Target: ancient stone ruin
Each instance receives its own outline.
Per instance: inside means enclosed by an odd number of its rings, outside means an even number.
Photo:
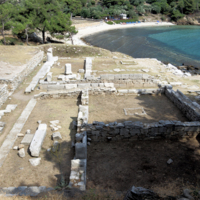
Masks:
[[[38,85],[43,91],[33,96],[16,122],[0,148],[0,168],[6,162],[6,158],[12,149],[18,150],[18,154],[22,159],[27,156],[26,147],[28,147],[30,154],[33,158],[29,159],[29,164],[35,167],[40,166],[43,159],[41,156],[44,142],[50,127],[51,131],[51,140],[53,140],[53,146],[47,149],[47,153],[57,151],[65,136],[60,131],[61,128],[59,119],[52,119],[49,125],[38,118],[37,130],[33,133],[29,130],[24,134],[19,136],[23,138],[18,146],[14,146],[16,140],[34,109],[36,105],[41,103],[42,101],[56,99],[59,105],[59,100],[73,98],[78,99],[76,103],[78,107],[77,120],[73,121],[73,129],[76,133],[72,142],[72,147],[76,149],[71,164],[71,169],[69,179],[69,187],[78,189],[84,192],[87,188],[87,147],[93,143],[98,142],[105,143],[109,142],[122,141],[126,139],[130,141],[139,140],[151,140],[165,138],[189,138],[196,137],[200,132],[200,105],[192,101],[179,90],[175,91],[170,84],[162,84],[153,76],[146,74],[133,73],[125,74],[103,74],[96,76],[92,74],[92,58],[86,57],[84,65],[84,69],[79,69],[77,74],[73,68],[73,63],[66,63],[63,67],[63,74],[57,75],[57,80],[55,80],[52,68],[59,59],[58,57],[53,57],[53,51],[51,47],[47,53],[47,60],[42,66],[25,90],[25,94],[29,94],[34,91]],[[102,96],[108,96],[111,100],[112,97],[133,98],[140,96],[146,96],[148,95],[156,96],[157,95],[165,96],[189,121],[185,121],[161,119],[153,122],[149,122],[125,120],[122,122],[113,121],[108,123],[96,120],[89,124],[90,108],[90,98],[95,97],[101,99]],[[11,187],[3,188],[3,192],[7,194],[15,194],[35,196],[43,191],[53,190],[44,186],[37,187],[22,186],[24,187]],[[130,117],[134,116],[139,117],[145,117],[149,115],[148,111],[143,106],[131,107],[124,106],[122,112],[125,116]],[[0,116],[15,109],[17,105],[8,105],[5,110],[0,111]],[[0,124],[0,132],[5,125],[2,121]],[[137,88],[142,85],[141,89]],[[127,87],[128,85],[133,87]]]

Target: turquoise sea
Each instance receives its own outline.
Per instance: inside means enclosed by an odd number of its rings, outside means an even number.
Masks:
[[[92,45],[104,48],[114,52],[116,51],[121,52],[127,54],[136,58],[156,58],[162,62],[171,63],[177,66],[182,64],[195,66],[200,68],[200,26],[174,26],[164,27],[158,26],[160,27],[153,27],[131,28],[127,28],[103,32],[84,38],[86,42]]]

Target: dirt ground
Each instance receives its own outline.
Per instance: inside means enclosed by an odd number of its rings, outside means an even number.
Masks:
[[[121,96],[108,95],[104,96],[89,96],[89,123],[92,123],[94,121],[101,121],[107,123],[116,121],[121,122],[130,120],[131,121],[154,122],[161,120],[170,120],[187,121],[187,120],[176,106],[164,95],[145,95],[137,96],[133,95],[127,96]],[[142,107],[146,113],[146,115],[125,115],[124,108],[138,108]]]
[[[26,134],[25,133],[27,129],[31,129],[31,133],[35,133],[36,129],[38,126],[37,121],[40,120],[48,125],[47,132],[42,148],[40,153],[41,161],[40,165],[36,167],[31,166],[28,160],[32,158],[28,151],[28,146],[25,147],[26,154],[25,158],[20,158],[17,154],[17,150],[11,150],[6,160],[3,165],[0,169],[0,183],[1,187],[31,185],[43,186],[52,187],[56,186],[58,180],[60,180],[60,176],[61,172],[65,175],[67,181],[70,173],[70,165],[73,154],[71,150],[71,140],[76,132],[75,130],[72,130],[72,121],[76,120],[78,112],[77,99],[73,98],[68,99],[63,99],[55,100],[57,99],[39,100],[34,109],[30,115],[25,125],[22,130],[22,133]],[[48,122],[54,120],[60,120],[59,126],[63,127],[58,131],[62,134],[61,150],[59,155],[55,156],[48,152],[47,153],[47,149],[51,147],[53,143],[51,136],[53,132],[49,126],[51,124]],[[23,138],[24,137],[19,137],[16,141],[14,146],[18,146]]]
[[[45,53],[46,54],[48,49],[51,47],[53,48],[53,56],[65,57],[78,58],[92,57],[99,56],[109,56],[113,54],[109,51],[104,49],[91,47],[89,46],[77,46],[79,45],[74,46],[70,45],[56,44],[48,44],[43,46],[42,46]]]
[[[146,59],[144,62],[144,59],[139,59],[121,58],[117,56],[118,59],[108,58],[103,58],[105,59],[100,58],[96,58],[93,60],[93,64],[92,68],[93,70],[97,70],[96,74],[98,75],[103,74],[121,74],[140,73],[147,73],[141,70],[143,69],[147,69],[149,70],[148,74],[154,76],[156,76],[161,70],[166,73],[166,70],[158,64],[155,60],[151,59]],[[123,71],[117,72],[113,71],[113,69],[119,69]],[[121,61],[124,62],[128,63],[126,64],[122,64]]]
[[[3,79],[7,79],[11,78],[22,71],[22,70],[26,68],[26,65],[25,65],[35,54],[39,52],[39,48],[37,47],[19,46],[8,46],[0,45],[0,78]]]
[[[58,81],[57,77],[60,75],[64,75],[65,69],[65,64],[70,63],[72,67],[72,72],[73,74],[77,74],[78,70],[80,69],[84,69],[84,59],[59,59],[59,60],[56,65],[55,63],[51,69],[51,72],[53,72],[53,76],[52,81]],[[60,63],[59,65],[57,64]]]
[[[156,141],[136,141],[132,142],[126,141],[120,142],[91,144],[88,148],[87,177],[88,177],[87,188],[100,187],[106,189],[113,189],[119,191],[126,191],[132,187],[132,186],[148,188],[159,194],[163,197],[167,195],[172,196],[180,195],[183,187],[197,187],[200,182],[199,170],[200,162],[200,154],[195,152],[199,151],[199,144],[196,139],[193,142],[193,147],[189,146],[186,141],[154,140]],[[171,158],[174,162],[168,166],[167,162]]]

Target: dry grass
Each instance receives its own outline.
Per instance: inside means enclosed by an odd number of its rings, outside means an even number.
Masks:
[[[4,62],[9,63],[12,65],[19,66],[26,63],[30,58],[38,52],[38,47],[26,46],[7,46],[1,45],[0,48],[0,61]]]
[[[76,46],[61,44],[49,44],[41,46],[45,52],[46,53],[47,53],[48,48],[52,47],[53,49],[53,54],[54,56],[65,57],[71,57],[76,58],[87,57],[104,56],[111,56],[112,53],[110,51],[95,47],[85,46],[80,46],[76,45]]]

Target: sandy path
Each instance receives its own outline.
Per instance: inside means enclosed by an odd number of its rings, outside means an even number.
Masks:
[[[110,30],[126,28],[142,27],[157,26],[170,26],[175,24],[168,22],[158,22],[160,23],[154,22],[143,22],[135,24],[119,25],[109,25],[104,22],[100,22],[99,25],[86,27],[86,28],[78,30],[78,32],[77,34],[73,36],[74,44],[77,45],[87,45],[80,39],[87,36],[92,35],[96,33],[102,32]]]

